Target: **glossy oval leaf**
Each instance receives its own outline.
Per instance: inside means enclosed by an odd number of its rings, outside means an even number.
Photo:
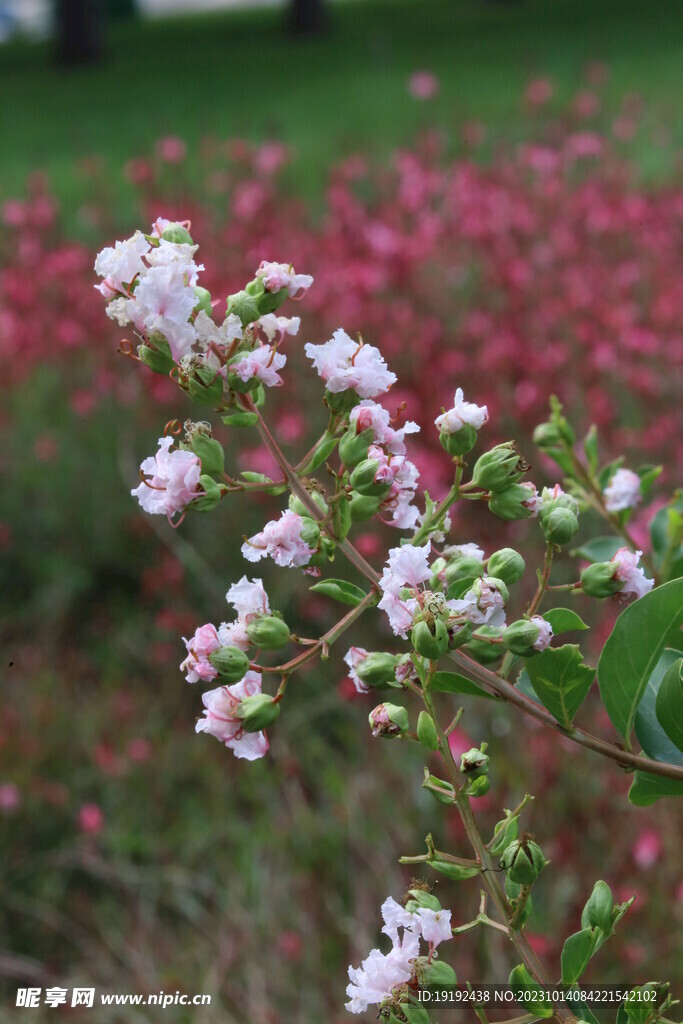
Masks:
[[[659,720],[656,705],[657,697],[663,679],[670,667],[683,656],[683,652],[669,649],[665,649],[662,654],[649,680],[643,697],[636,713],[635,726],[635,733],[644,752],[655,760],[683,766],[683,754],[671,740]],[[678,712],[683,718],[683,708]]]
[[[612,722],[621,734],[629,748],[638,707],[645,694],[648,682],[665,648],[678,646],[683,616],[683,578],[658,587],[625,609],[620,615],[600,657],[598,668],[598,679],[602,700]]]
[[[543,613],[543,618],[550,623],[555,635],[565,632],[580,630],[584,630],[589,628],[576,612],[570,609],[564,608],[555,608]]]
[[[583,663],[581,651],[577,645],[568,644],[557,648],[549,648],[528,660],[526,668],[530,682],[539,700],[565,728],[569,729],[575,715],[586,696],[595,677],[595,670]]]
[[[322,594],[341,603],[356,606],[366,597],[366,593],[362,589],[355,585],[344,580],[332,579],[326,579],[310,587],[311,591]]]
[[[677,796],[683,796],[683,780],[671,779],[645,772],[636,771],[628,796],[629,801],[636,806],[649,806],[662,797]]]
[[[620,548],[623,547],[623,540],[617,537],[611,535],[594,538],[571,552],[572,555],[581,557],[592,563],[596,562],[609,561]]]
[[[657,719],[666,734],[679,751],[683,753],[683,657],[672,664],[665,673],[660,685],[656,700],[656,711]]]

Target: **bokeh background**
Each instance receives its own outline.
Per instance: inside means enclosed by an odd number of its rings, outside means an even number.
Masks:
[[[190,516],[178,531],[141,514],[128,491],[167,419],[196,414],[167,383],[117,354],[120,331],[104,316],[92,269],[97,249],[162,215],[190,219],[214,297],[237,290],[263,258],[289,261],[316,278],[281,393],[269,400],[270,415],[289,451],[304,451],[321,423],[320,388],[300,357],[300,340],[322,341],[340,324],[378,344],[401,377],[388,402],[427,427],[412,449],[433,494],[444,491],[446,466],[429,425],[458,385],[492,412],[488,440],[516,437],[531,456],[530,433],[557,392],[580,431],[598,423],[604,460],[625,452],[629,465],[665,461],[653,508],[673,489],[680,448],[680,364],[683,347],[683,100],[682,5],[631,0],[373,0],[275,5],[62,0],[59,4],[0,2],[0,332],[2,699],[0,706],[0,979],[5,993],[1,1020],[24,1019],[14,1004],[17,985],[91,985],[110,992],[211,992],[211,1009],[162,1012],[176,1020],[261,1024],[344,1020],[345,971],[376,943],[380,902],[406,888],[398,855],[421,852],[427,830],[454,853],[466,849],[459,827],[420,788],[423,754],[368,739],[368,704],[345,678],[341,650],[297,679],[265,760],[249,765],[193,731],[200,695],[179,674],[183,634],[224,617],[226,587],[246,570],[236,541],[276,513],[279,499],[225,501],[210,517]],[[470,702],[455,741],[464,748],[487,737],[493,757],[492,790],[477,806],[487,829],[529,789],[538,796],[528,822],[554,863],[542,878],[529,930],[535,947],[554,964],[596,877],[605,878],[619,898],[638,895],[632,912],[589,970],[589,981],[638,982],[675,975],[681,910],[680,833],[672,804],[641,810],[627,805],[628,777],[506,710]],[[299,577],[268,565],[263,573],[272,601],[304,635],[317,635],[334,621],[335,609],[308,592]],[[448,952],[459,976],[483,982],[506,979],[510,964],[502,936],[465,935]],[[459,517],[453,539],[539,550],[534,529]],[[440,882],[438,892],[460,924],[477,910],[476,884]],[[231,470],[270,468],[254,438],[225,436]],[[157,1020],[162,1011],[83,1010],[96,1022]],[[576,606],[595,626],[587,657],[610,629],[614,611]],[[372,650],[387,638],[376,613],[352,638]],[[611,726],[590,696],[580,722],[612,738]],[[358,544],[377,565],[387,538],[366,529]],[[555,479],[551,465],[532,459],[537,483]],[[633,526],[646,545],[649,510]],[[37,1020],[80,1013],[31,1010]],[[583,537],[603,531],[586,516]]]

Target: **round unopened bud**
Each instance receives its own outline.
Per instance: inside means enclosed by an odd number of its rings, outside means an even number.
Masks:
[[[373,497],[366,495],[362,495],[354,491],[351,496],[350,507],[351,517],[353,521],[366,521],[376,514],[382,502],[382,498]]]
[[[460,770],[470,778],[478,778],[488,774],[489,766],[489,759],[488,755],[478,748],[472,748],[461,755]]]
[[[190,444],[193,452],[197,455],[201,463],[202,472],[213,477],[221,476],[224,471],[224,451],[220,442],[205,432],[197,430],[191,432]]]
[[[192,237],[187,229],[179,223],[175,222],[168,225],[161,233],[161,238],[172,243],[179,244],[185,244],[192,245],[193,241]]]
[[[356,467],[359,463],[367,458],[368,449],[373,442],[374,434],[372,429],[363,430],[360,434],[356,430],[356,423],[352,423],[340,440],[338,450],[343,465],[350,469]]]
[[[378,461],[374,459],[366,458],[359,463],[351,474],[349,482],[352,488],[362,495],[381,497],[385,496],[389,492],[391,485],[388,483],[376,481],[376,475],[379,469],[380,465]]]
[[[405,708],[394,704],[382,703],[375,708],[368,717],[373,736],[380,736],[390,738],[402,735],[408,730],[409,726],[408,714]]]
[[[468,797],[476,798],[486,795],[490,789],[490,780],[487,775],[483,775],[472,779],[467,785],[467,790],[466,790]]]
[[[396,685],[395,671],[400,657],[386,652],[371,652],[355,668],[356,673],[364,685],[371,688],[381,689]]]
[[[551,543],[561,545],[566,544],[578,533],[579,523],[576,514],[568,508],[559,506],[550,510],[548,514],[540,520],[546,539]]]
[[[449,638],[448,631],[445,625],[439,618],[430,623],[423,620],[414,625],[411,632],[411,642],[417,653],[430,660],[437,660],[447,651],[449,644]]]
[[[584,593],[591,597],[602,599],[612,596],[623,588],[624,583],[616,577],[616,565],[612,562],[595,562],[582,571],[580,579]]]
[[[528,656],[534,653],[534,645],[540,636],[540,629],[532,620],[522,619],[509,625],[505,630],[503,636],[503,644],[509,652],[522,656]]]
[[[507,870],[509,878],[520,885],[528,886],[532,884],[539,875],[547,863],[540,847],[534,842],[525,837],[510,844],[502,855],[500,864],[503,869]]]
[[[248,732],[258,732],[271,726],[278,719],[280,712],[280,703],[274,701],[268,694],[257,694],[244,698],[235,710],[236,717],[241,719],[243,729]]]
[[[267,650],[277,650],[289,642],[290,638],[290,630],[287,624],[282,619],[275,615],[262,615],[252,620],[247,626],[246,632],[251,643],[260,648]]]
[[[494,552],[488,560],[487,571],[489,575],[500,579],[509,586],[515,583],[523,576],[525,569],[525,561],[521,554],[511,548],[503,548]]]
[[[492,492],[489,497],[489,510],[498,517],[506,521],[524,520],[531,517],[533,513],[528,504],[530,496],[529,489],[517,483],[513,483],[502,490]]]
[[[296,494],[291,494],[289,498],[288,505],[290,510],[301,516],[310,518],[310,511]],[[326,515],[329,510],[327,503],[323,495],[314,489],[309,492],[309,497],[323,515]]]
[[[461,429],[453,433],[449,433],[445,431],[441,431],[439,435],[439,441],[444,450],[451,456],[460,456],[465,454],[473,448],[477,440],[477,432],[474,427],[468,424],[464,424]]]
[[[194,286],[194,291],[197,298],[197,302],[194,308],[195,312],[204,311],[210,316],[212,311],[211,293],[206,288],[196,285],[198,286]]]
[[[464,650],[479,663],[485,665],[494,663],[502,656],[504,649],[502,644],[489,643],[484,637],[501,638],[504,632],[503,628],[483,625],[478,627],[471,640],[464,644]]]
[[[318,547],[320,539],[320,529],[317,523],[312,519],[307,516],[302,516],[302,525],[300,531],[301,540],[311,549],[316,550]]]
[[[260,315],[258,302],[254,296],[250,295],[248,291],[243,290],[232,295],[228,296],[226,304],[226,315],[236,314],[240,319],[244,327],[258,319]]]
[[[484,572],[484,567],[482,562],[474,556],[463,556],[446,565],[445,576],[448,589],[460,580],[480,577]]]
[[[537,426],[533,433],[533,442],[539,449],[544,450],[550,448],[563,447],[565,442],[561,432],[555,424],[550,422],[546,422]]]
[[[502,490],[519,480],[528,467],[520,455],[515,442],[506,442],[495,447],[481,456],[475,464],[472,475],[472,481],[474,485],[488,491],[495,491]]]
[[[243,679],[249,668],[249,658],[242,650],[234,646],[224,646],[209,654],[209,660],[218,673],[225,684],[231,684]]]

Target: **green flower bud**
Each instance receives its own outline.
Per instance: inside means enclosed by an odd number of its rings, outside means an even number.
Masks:
[[[170,350],[166,352],[157,347],[153,348],[146,345],[140,345],[138,348],[138,356],[143,363],[155,372],[166,376],[175,365],[174,361],[170,354]]]
[[[484,565],[480,560],[472,556],[464,556],[447,565],[445,572],[446,582],[448,591],[457,582],[464,579],[477,578],[484,574]]]
[[[355,422],[351,424],[339,443],[339,454],[343,465],[350,469],[354,468],[362,461],[366,459],[369,447],[373,442],[374,433],[371,428],[357,434]]]
[[[486,776],[480,776],[480,777],[473,779],[468,783],[466,792],[469,797],[476,798],[486,795],[490,788],[490,779]]]
[[[277,650],[289,642],[290,638],[290,630],[288,626],[282,619],[275,615],[263,615],[252,620],[247,626],[247,635],[251,643],[260,648],[267,650]]]
[[[200,458],[202,472],[213,477],[219,477],[224,471],[224,452],[221,444],[207,433],[196,430],[191,433],[190,444],[192,451]]]
[[[211,294],[207,289],[200,286],[194,286],[194,291],[198,301],[194,308],[196,312],[203,310],[210,316],[212,312]]]
[[[381,482],[376,482],[375,478],[380,465],[378,461],[374,459],[363,459],[356,467],[351,474],[350,479],[350,486],[359,493],[363,495],[378,497],[382,498],[388,494],[391,486],[390,484]]]
[[[565,441],[559,428],[554,423],[546,422],[537,426],[533,433],[533,441],[536,446],[543,451],[554,448],[560,447],[564,447]]]
[[[340,392],[336,392],[325,391],[324,401],[331,412],[342,414],[348,413],[359,403],[360,399],[355,390],[351,389]]]
[[[417,729],[417,735],[420,742],[426,749],[433,751],[438,750],[438,738],[434,722],[429,712],[422,710],[418,716]]]
[[[584,907],[581,919],[582,928],[589,927],[593,928],[597,927],[607,935],[611,934],[612,928],[613,900],[610,888],[604,881],[599,880],[595,883],[592,893]]]
[[[425,987],[444,988],[453,986],[457,984],[457,977],[455,972],[451,966],[443,961],[439,960],[428,961],[424,958],[419,958],[416,965],[420,986]]]
[[[226,315],[235,314],[240,318],[243,326],[246,326],[259,318],[260,314],[258,302],[254,296],[250,295],[247,290],[243,290],[232,295],[228,296],[226,304]]]
[[[529,620],[521,619],[509,625],[505,630],[503,636],[503,644],[509,652],[522,656],[527,656],[534,653],[533,646],[540,634],[539,627]]]
[[[260,316],[270,313],[275,312],[279,307],[287,298],[289,293],[287,287],[285,287],[275,292],[272,292],[264,290],[257,298],[258,307]]]
[[[502,490],[519,480],[529,467],[520,454],[515,442],[507,442],[497,446],[482,455],[475,464],[472,476],[472,481],[476,486],[488,491],[497,491]]]
[[[200,512],[206,512],[210,511],[217,506],[221,499],[224,491],[216,482],[213,478],[207,475],[201,475],[199,479],[199,484],[204,494],[193,500],[188,507]]]
[[[489,766],[489,759],[488,755],[478,748],[472,748],[461,756],[460,769],[462,773],[473,779],[481,777],[488,774]]]
[[[474,427],[468,424],[464,424],[461,429],[453,433],[442,431],[439,435],[439,441],[444,450],[451,456],[460,456],[465,454],[473,448],[477,440],[477,432]]]
[[[431,660],[438,660],[449,647],[449,635],[446,627],[440,619],[436,619],[431,624],[424,620],[415,624],[411,632],[411,642],[417,653]]]
[[[402,735],[409,729],[408,713],[404,707],[388,703],[384,703],[377,706],[368,717],[373,736],[380,736],[390,738]]]
[[[310,512],[297,495],[291,493],[288,503],[290,510],[303,517],[310,517]],[[311,490],[308,495],[323,515],[326,515],[329,510],[327,503],[323,495],[319,491]]]
[[[532,885],[547,863],[540,847],[534,842],[525,837],[511,843],[504,852],[501,858],[500,866],[507,871],[510,880],[526,887]]]
[[[340,541],[344,539],[348,534],[352,524],[350,502],[344,495],[335,504],[332,526],[335,537]]]
[[[533,513],[527,505],[531,496],[529,489],[519,484],[515,483],[503,489],[490,494],[488,503],[490,511],[498,517],[507,521],[523,520],[531,517]]]
[[[521,896],[522,888],[518,883],[512,881],[508,873],[505,880],[505,892],[513,910],[514,911]],[[532,899],[531,894],[527,895],[524,907],[518,920],[518,927],[521,928],[528,921],[533,909]]]
[[[161,238],[167,241],[177,244],[183,244],[194,245],[193,240],[188,230],[180,223],[174,222],[166,227],[161,234]]]
[[[472,639],[473,627],[472,622],[466,621],[461,625],[455,625],[449,628],[449,649],[454,650],[466,644]]]
[[[274,701],[268,694],[257,694],[244,698],[235,710],[236,717],[241,719],[244,730],[248,732],[258,732],[273,725],[280,713],[280,703]]]
[[[495,663],[503,655],[503,645],[489,643],[481,637],[502,637],[504,631],[502,627],[479,626],[470,641],[464,644],[464,650],[479,663],[485,665]]]
[[[555,507],[541,520],[543,531],[548,542],[560,545],[566,544],[578,533],[579,523],[576,514],[567,508]]]
[[[302,526],[300,532],[300,536],[303,541],[310,549],[317,550],[320,540],[320,529],[317,523],[312,519],[306,516],[302,516]]]
[[[371,689],[383,689],[396,685],[395,671],[400,657],[384,652],[374,652],[368,654],[366,658],[356,666],[356,673],[363,684]]]
[[[249,668],[249,659],[243,651],[233,646],[226,646],[218,649],[209,655],[209,660],[220,676],[223,683],[228,685],[243,679]]]
[[[521,554],[511,548],[502,548],[493,553],[488,560],[487,567],[488,574],[504,581],[508,586],[514,584],[523,576],[525,569],[525,562]]]
[[[350,506],[351,517],[353,521],[365,521],[371,518],[377,513],[383,499],[366,495],[362,495],[357,492],[353,492],[351,497]]]
[[[623,582],[616,577],[616,568],[613,562],[595,562],[582,571],[580,578],[583,591],[588,596],[601,599],[609,597],[620,591],[623,587]]]

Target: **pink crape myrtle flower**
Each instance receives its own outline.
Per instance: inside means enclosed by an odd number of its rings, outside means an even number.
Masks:
[[[103,282],[95,286],[106,298],[111,298],[121,292],[126,293],[128,287],[146,268],[142,258],[150,252],[150,244],[141,231],[137,230],[132,237],[123,241],[117,241],[113,247],[105,247],[96,257],[94,268],[99,277],[104,278]]]
[[[222,646],[216,627],[211,624],[205,624],[197,629],[190,639],[183,638],[187,651],[187,656],[180,665],[180,671],[187,672],[186,679],[187,683],[206,682],[212,682],[219,674],[209,660],[209,656]]]
[[[321,345],[305,344],[305,352],[330,392],[337,393],[352,389],[362,398],[372,398],[387,391],[397,380],[396,375],[389,371],[381,354],[376,347],[354,342],[344,330],[340,328],[334,332],[333,338]]]
[[[549,645],[553,635],[553,629],[549,622],[541,616],[533,615],[530,620],[539,630],[539,635],[533,645],[533,648],[539,651],[545,650]]]
[[[145,479],[130,493],[137,497],[142,509],[151,514],[164,514],[170,518],[177,513],[181,513],[191,501],[203,494],[200,487],[201,462],[193,452],[179,449],[171,450],[173,443],[173,437],[161,437],[158,441],[159,449],[155,456],[146,458],[141,464],[140,470]]]
[[[413,503],[418,479],[420,474],[416,466],[406,458],[399,456],[393,460],[395,474],[389,494],[380,507],[379,513],[382,521],[398,529],[413,529],[417,523],[420,515],[419,510]]]
[[[406,637],[407,630],[412,626],[415,612],[418,606],[417,597],[401,595],[405,589],[417,592],[420,584],[429,578],[431,574],[428,563],[428,557],[432,543],[428,541],[423,547],[408,545],[391,549],[379,584],[383,594],[378,606],[387,614],[393,633]]]
[[[235,684],[204,692],[202,699],[205,707],[204,716],[197,721],[196,732],[206,732],[222,742],[233,751],[236,757],[251,761],[265,756],[269,746],[266,734],[262,731],[256,733],[244,731],[241,720],[234,713],[244,698],[261,693],[261,675],[248,670],[243,679]]]
[[[243,555],[248,561],[255,562],[269,555],[278,566],[293,567],[306,565],[315,551],[303,540],[301,535],[304,524],[303,517],[290,510],[285,510],[279,520],[269,521],[261,532],[248,539],[242,546],[241,550]]]
[[[654,580],[646,577],[643,570],[638,564],[643,551],[634,552],[625,547],[618,550],[610,561],[615,567],[614,578],[624,583],[622,588],[615,596],[617,603],[626,604],[643,596],[651,591],[654,585]]]
[[[525,481],[519,485],[529,491],[529,498],[522,501],[522,503],[530,512],[532,517],[536,517],[540,511],[542,504],[542,499],[538,492],[536,485],[529,481]]]
[[[440,433],[454,434],[461,430],[463,426],[468,425],[478,431],[488,421],[489,417],[487,406],[479,406],[473,403],[464,401],[463,389],[458,388],[455,393],[453,407],[442,414],[434,422]]]
[[[349,416],[350,422],[356,424],[356,432],[359,434],[370,428],[373,432],[374,443],[383,447],[390,453],[396,455],[403,455],[407,452],[404,440],[406,434],[419,432],[420,428],[418,424],[412,421],[407,421],[400,429],[394,429],[391,425],[389,412],[382,406],[366,398],[352,409]]]
[[[408,80],[408,91],[413,98],[421,100],[427,100],[436,97],[440,90],[440,85],[439,80],[432,72],[425,70],[413,72]]]
[[[604,491],[605,505],[606,509],[611,512],[616,512],[635,507],[642,500],[640,477],[634,472],[628,469],[620,468],[613,475]]]
[[[239,359],[229,365],[230,372],[235,373],[243,383],[255,378],[268,387],[280,387],[283,383],[282,378],[277,371],[285,366],[288,358],[269,346],[265,345],[245,354]]]
[[[476,625],[487,625],[495,627],[501,627],[505,625],[505,614],[504,599],[492,578],[484,577],[476,580],[470,590],[460,599],[448,601],[448,607],[456,614],[463,615],[466,619]]]
[[[367,650],[359,647],[351,647],[344,656],[344,660],[349,669],[349,677],[353,682],[357,692],[360,694],[368,693],[370,688],[361,680],[356,671],[359,665],[367,658],[368,654]]]
[[[270,292],[277,292],[284,288],[288,288],[289,298],[300,299],[313,283],[314,278],[310,275],[296,274],[292,266],[287,264],[262,261],[256,273],[256,277],[263,279],[265,289]]]
[[[226,595],[226,601],[232,605],[237,613],[239,619],[247,623],[256,615],[266,615],[270,613],[270,608],[268,596],[265,591],[262,580],[256,578],[251,581],[244,575],[239,581],[231,586]]]

